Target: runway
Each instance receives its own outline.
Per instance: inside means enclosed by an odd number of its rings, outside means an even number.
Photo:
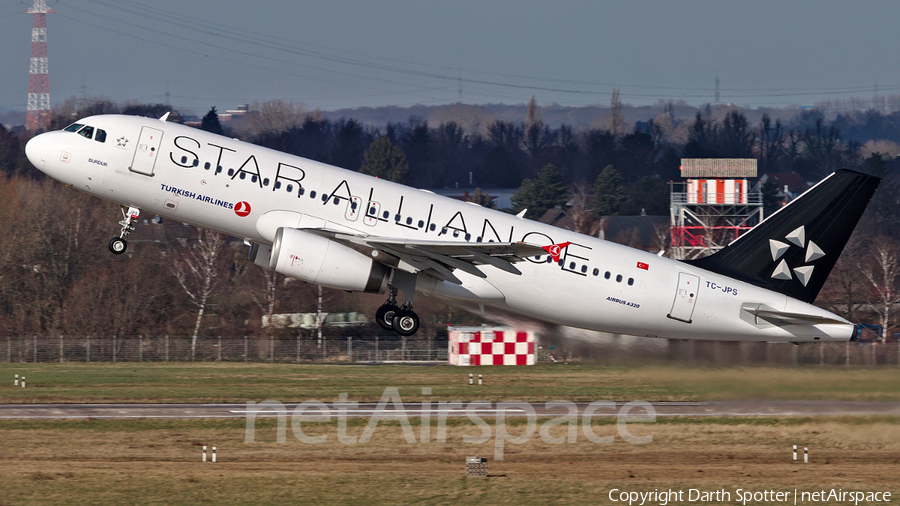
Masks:
[[[248,404],[0,404],[0,420],[37,419],[186,419],[244,418],[253,413],[258,417],[286,415],[312,419],[321,417],[323,412],[317,408],[296,411],[298,403],[288,403],[281,405],[277,404],[265,406]],[[779,417],[802,416],[900,416],[900,402],[834,401],[785,401],[748,400],[712,402],[648,402],[657,417]],[[379,414],[384,418],[453,417],[465,417],[475,415],[484,418],[496,418],[501,408],[495,403],[462,403],[452,404],[447,401],[434,400],[430,402],[404,403],[396,406],[390,402],[379,411],[377,403],[324,403],[329,415],[366,418]],[[504,417],[536,416],[546,418],[562,416],[568,413],[568,407],[549,407],[543,403],[527,403],[514,406],[502,406]],[[619,416],[625,403],[607,403],[603,404],[575,403],[579,417],[583,417],[587,409],[591,418],[610,418]],[[627,416],[646,416],[647,412],[645,408],[635,406]]]

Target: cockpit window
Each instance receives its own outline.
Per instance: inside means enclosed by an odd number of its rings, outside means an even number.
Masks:
[[[107,134],[105,130],[99,129],[98,128],[95,136],[95,140],[102,143],[106,141]]]
[[[64,130],[70,132],[75,132],[77,131],[85,125],[82,124],[75,123],[65,128]]]
[[[85,126],[85,127],[78,131],[78,134],[90,140],[93,136],[94,131],[94,127],[89,126]]]

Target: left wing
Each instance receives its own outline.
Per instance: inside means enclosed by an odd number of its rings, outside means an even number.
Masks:
[[[305,229],[306,231],[326,236],[335,241],[372,256],[375,260],[385,264],[411,273],[424,272],[435,277],[457,284],[463,284],[452,272],[455,268],[481,278],[488,277],[478,266],[489,265],[513,274],[521,275],[521,271],[513,264],[528,257],[546,254],[544,247],[524,242],[494,242],[480,243],[432,241],[347,234],[321,229]]]

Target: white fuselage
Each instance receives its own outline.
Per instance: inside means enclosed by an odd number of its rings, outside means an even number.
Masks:
[[[105,143],[65,131],[43,133],[28,143],[27,155],[39,169],[58,180],[99,197],[148,212],[258,243],[272,244],[277,227],[316,228],[348,233],[402,239],[471,242],[525,242],[543,246],[569,242],[557,264],[544,255],[517,263],[521,276],[487,265],[479,267],[488,275],[483,281],[458,270],[454,271],[469,289],[462,299],[552,323],[623,334],[672,338],[784,342],[849,340],[854,329],[852,324],[776,325],[759,320],[741,309],[744,304],[762,304],[774,310],[839,318],[824,310],[789,297],[654,254],[291,155],[173,123],[147,118],[111,115],[91,117],[78,122],[106,131]],[[420,281],[419,290],[447,297],[449,292]]]

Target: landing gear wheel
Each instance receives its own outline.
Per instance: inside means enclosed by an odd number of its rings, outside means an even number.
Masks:
[[[419,318],[416,313],[410,310],[400,309],[394,316],[392,326],[393,330],[398,334],[402,336],[410,336],[416,333],[419,328],[420,324]]]
[[[132,206],[127,209],[123,206],[121,210],[123,216],[123,220],[117,223],[121,226],[119,236],[112,239],[109,243],[109,249],[114,254],[119,255],[125,252],[127,245],[125,238],[130,232],[134,230],[134,225],[140,214],[140,210],[137,208]]]
[[[112,253],[118,255],[124,253],[127,247],[127,243],[124,239],[116,237],[112,239],[109,243],[109,248]]]
[[[394,330],[393,321],[395,314],[400,310],[399,307],[393,304],[385,304],[380,306],[376,313],[376,321],[383,329],[392,331]]]

